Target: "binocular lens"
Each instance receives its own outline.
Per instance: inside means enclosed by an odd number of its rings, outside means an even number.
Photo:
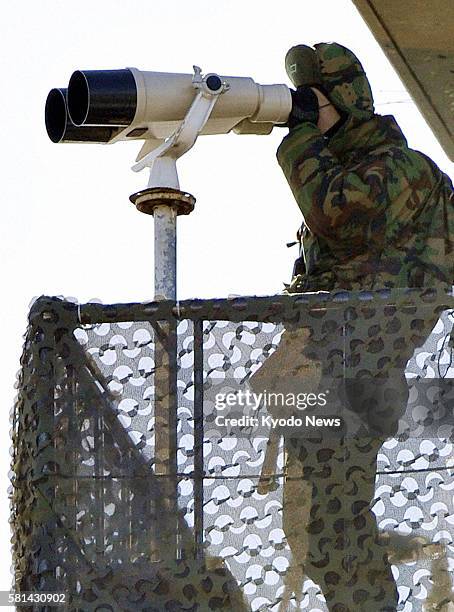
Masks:
[[[54,88],[48,94],[45,107],[45,121],[47,133],[51,141],[55,143],[66,142],[84,142],[107,143],[113,135],[113,129],[109,127],[98,126],[92,127],[78,127],[73,124],[68,114],[66,98],[67,98],[67,90],[62,88]]]
[[[45,119],[46,129],[49,137],[52,142],[57,143],[61,142],[65,134],[67,122],[67,115],[65,97],[64,91],[56,88],[50,91],[47,97],[45,108]]]
[[[137,101],[137,86],[132,72],[126,68],[121,70],[81,71],[74,72],[70,80],[68,88],[68,109],[72,121],[76,126],[87,125],[127,126],[132,122],[136,113]]]

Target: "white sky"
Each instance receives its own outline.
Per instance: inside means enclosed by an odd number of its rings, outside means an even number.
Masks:
[[[114,146],[82,145],[54,145],[48,140],[44,125],[44,102],[51,87],[65,87],[73,70],[136,67],[144,70],[190,72],[196,63],[206,72],[253,77],[258,83],[287,83],[283,59],[289,46],[335,40],[358,54],[370,79],[375,96],[377,113],[394,114],[412,146],[430,155],[449,175],[454,176],[454,166],[446,157],[350,0],[282,0],[275,2],[260,0],[235,1],[219,0],[96,0],[24,0],[3,6],[0,46],[3,115],[1,157],[3,200],[0,249],[3,263],[2,396],[4,418],[0,441],[0,526],[0,589],[10,588],[8,506],[6,496],[9,440],[6,416],[14,398],[13,382],[18,366],[29,301],[39,294],[74,296],[83,302],[96,297],[105,302],[151,300],[153,293],[153,218],[137,213],[128,199],[130,194],[147,186],[147,171],[136,175],[130,169],[141,143],[121,143]],[[275,129],[271,136],[246,136],[230,135],[203,137],[179,164],[180,187],[197,197],[196,211],[179,221],[179,297],[222,297],[231,294],[268,294],[278,292],[289,278],[296,249],[287,249],[285,243],[293,239],[301,216],[275,158],[275,151],[286,130]]]

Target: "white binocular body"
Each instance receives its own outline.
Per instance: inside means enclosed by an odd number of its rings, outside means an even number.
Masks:
[[[289,88],[284,84],[260,85],[251,78],[224,76],[210,74],[196,81],[197,74],[185,74],[141,71],[133,67],[119,70],[79,71],[74,72],[66,89],[52,89],[46,101],[46,126],[49,137],[54,142],[79,142],[112,143],[122,140],[163,140],[173,134],[185,117],[196,95],[195,89],[206,88],[208,92],[221,92],[200,134],[223,134],[232,131],[239,134],[270,134],[275,124],[285,124],[291,111],[292,100]]]

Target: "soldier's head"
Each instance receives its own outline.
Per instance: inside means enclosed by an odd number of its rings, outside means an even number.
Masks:
[[[285,63],[287,74],[295,87],[306,85],[317,89],[331,102],[342,117],[352,115],[361,120],[369,120],[374,113],[373,96],[368,79],[360,62],[353,52],[337,43],[320,43],[311,47],[304,45],[298,45],[291,48],[286,54]]]

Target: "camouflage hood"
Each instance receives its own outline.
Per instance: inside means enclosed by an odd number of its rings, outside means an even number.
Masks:
[[[318,43],[312,48],[305,45],[297,45],[288,51],[285,60],[287,73],[295,87],[302,85],[320,86],[332,103],[340,110],[362,121],[370,119],[374,113],[373,97],[369,82],[360,61],[350,50],[337,43]]]

